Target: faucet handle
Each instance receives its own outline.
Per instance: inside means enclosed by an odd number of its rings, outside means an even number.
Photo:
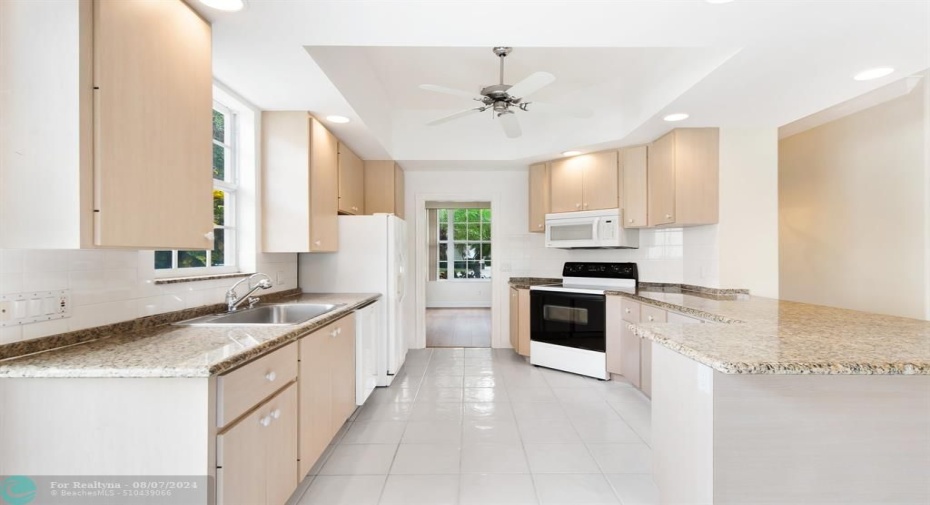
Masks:
[[[258,297],[254,297],[250,296],[248,299],[249,308],[253,308],[256,304],[258,304],[260,300]]]

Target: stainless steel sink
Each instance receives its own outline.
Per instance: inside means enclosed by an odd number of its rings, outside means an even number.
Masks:
[[[283,326],[300,324],[313,318],[328,313],[344,304],[273,304],[259,306],[254,308],[223,314],[206,316],[176,323],[176,325],[189,326],[240,326],[244,325]]]

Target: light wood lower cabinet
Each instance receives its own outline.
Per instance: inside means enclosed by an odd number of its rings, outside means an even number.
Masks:
[[[525,356],[530,356],[530,293],[528,289],[524,289],[510,288],[510,341],[513,348],[518,354]]]
[[[308,473],[342,425],[355,410],[355,315],[351,314],[311,333],[299,340],[299,356],[300,428],[298,436],[299,458],[299,474],[301,478]]]
[[[297,384],[293,381],[288,386],[241,419],[217,437],[217,502],[222,505],[284,505],[297,486],[298,481],[297,466],[297,447],[294,441],[297,436],[298,419]]]

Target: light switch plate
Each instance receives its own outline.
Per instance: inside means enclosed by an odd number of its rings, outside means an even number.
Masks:
[[[71,299],[70,290],[60,290],[25,292],[0,295],[0,327],[16,326],[71,317]]]

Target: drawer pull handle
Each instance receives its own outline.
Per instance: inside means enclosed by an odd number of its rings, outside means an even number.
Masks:
[[[269,371],[265,376],[265,377],[267,381],[271,382],[275,381],[277,376],[275,371]]]
[[[264,427],[268,427],[271,423],[271,417],[269,416],[263,416],[259,421],[260,425]]]
[[[270,413],[270,416],[274,419],[279,419],[281,415],[281,413],[280,409],[276,409]]]
[[[330,332],[330,336],[331,338],[335,338],[338,333],[338,331],[334,329]]]

